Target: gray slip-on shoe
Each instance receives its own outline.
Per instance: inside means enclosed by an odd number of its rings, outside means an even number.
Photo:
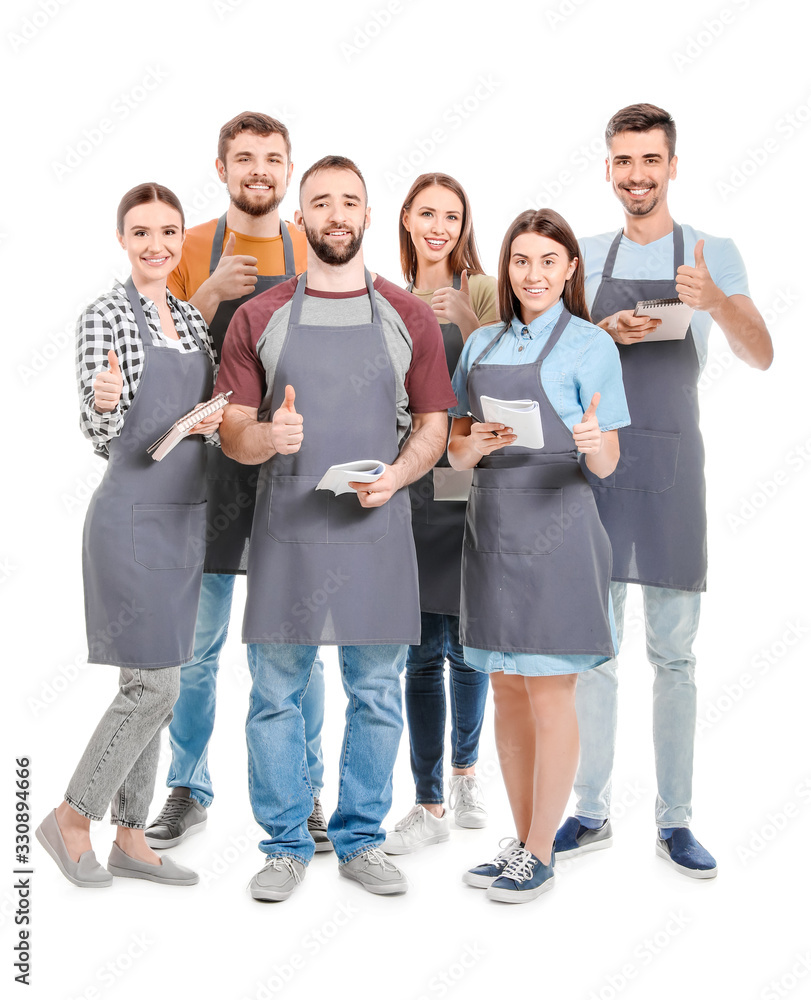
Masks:
[[[193,885],[199,882],[199,874],[177,863],[169,855],[163,855],[160,864],[156,865],[140,861],[129,856],[113,841],[107,867],[110,873],[115,876],[141,879],[169,885],[184,886]]]
[[[281,901],[287,899],[305,877],[306,869],[304,864],[291,856],[287,855],[277,855],[268,859],[262,869],[254,876],[249,884],[249,889],[253,898],[262,901]]]
[[[360,883],[366,890],[375,894],[393,894],[406,892],[409,887],[407,876],[378,848],[370,849],[340,865],[339,872],[342,876]]]
[[[42,822],[35,832],[36,838],[55,862],[65,877],[75,885],[86,888],[107,887],[112,885],[113,880],[111,875],[98,861],[93,850],[84,852],[76,862],[72,860],[62,837],[54,809]]]

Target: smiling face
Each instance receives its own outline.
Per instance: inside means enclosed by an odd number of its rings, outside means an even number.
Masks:
[[[448,257],[458,243],[462,231],[464,215],[464,207],[460,198],[452,190],[440,185],[430,185],[419,192],[414,198],[410,210],[403,209],[403,224],[411,236],[418,258],[430,263],[436,263]]]
[[[606,162],[606,177],[623,206],[627,214],[635,216],[648,216],[657,209],[667,212],[667,191],[669,181],[676,178],[677,156],[668,159],[668,147],[664,131],[658,127],[647,132],[626,131],[618,133],[612,138]]]
[[[117,233],[118,241],[126,251],[132,267],[133,279],[137,286],[139,281],[148,283],[166,279],[180,261],[183,242],[185,238],[180,215],[176,209],[162,201],[153,201],[138,205],[129,210],[124,217],[123,232]]]
[[[230,198],[235,207],[249,215],[259,217],[270,213],[277,209],[285,194],[292,174],[293,164],[288,162],[286,143],[283,136],[277,133],[264,136],[244,130],[228,143],[225,163],[218,158],[216,165],[220,179],[226,183]]]
[[[577,265],[577,257],[570,261],[565,246],[547,237],[534,233],[523,233],[512,240],[508,272],[510,284],[520,307],[521,320],[527,325],[557,303],[563,293],[565,281],[573,275]]]
[[[301,190],[301,209],[295,213],[295,221],[298,228],[304,230],[309,244],[319,259],[325,263],[333,265],[346,264],[355,256],[360,248],[365,230],[370,223],[370,210],[367,205],[363,183],[358,175],[349,169],[320,169],[307,178]]]

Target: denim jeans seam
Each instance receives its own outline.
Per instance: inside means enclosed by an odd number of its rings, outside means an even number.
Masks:
[[[308,867],[309,861],[302,856],[293,852],[276,851],[276,852],[266,855],[267,860],[271,860],[274,858],[282,857],[280,858],[288,857],[300,862],[303,866]]]
[[[346,719],[344,740],[339,771],[338,791],[335,814],[340,820],[342,828],[346,826],[345,818],[340,809],[346,769],[349,754],[351,738],[351,724],[357,709],[357,701],[353,693],[351,697],[353,713]],[[342,682],[346,687],[345,666],[343,647],[338,646],[338,653]]]
[[[348,863],[363,854],[380,847],[382,840],[378,843],[368,843],[357,848],[352,852],[339,860],[339,865],[342,866]]]

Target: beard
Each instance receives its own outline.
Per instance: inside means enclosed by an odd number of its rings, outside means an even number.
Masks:
[[[325,239],[322,239],[320,233],[315,229],[310,228],[305,221],[305,232],[308,243],[318,258],[323,262],[329,265],[338,265],[347,263],[352,260],[359,250],[363,241],[364,230],[354,233],[350,227],[343,227],[353,234],[351,240],[343,246],[334,246]]]
[[[638,216],[643,216],[648,214],[654,210],[661,201],[658,186],[652,189],[652,196],[650,201],[641,202],[633,200],[630,196],[620,198],[626,212],[631,215]],[[619,188],[621,194],[625,194],[625,189]]]
[[[231,202],[238,209],[248,215],[255,217],[260,217],[275,211],[280,205],[282,197],[278,195],[275,185],[268,191],[266,200],[255,200],[241,190],[236,197],[231,194]]]

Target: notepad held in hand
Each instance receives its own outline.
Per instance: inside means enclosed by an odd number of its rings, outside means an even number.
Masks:
[[[198,405],[174,423],[164,435],[147,448],[147,452],[156,461],[161,461],[182,440],[189,435],[192,428],[202,421],[228,404],[230,392],[220,393],[209,401]]]
[[[377,460],[359,460],[352,462],[335,465],[330,467],[316,486],[316,490],[330,490],[336,495],[356,491],[347,484],[351,482],[372,483],[381,477],[385,470],[385,464]]]
[[[677,340],[684,340],[694,309],[677,298],[664,298],[666,299],[642,300],[637,303],[633,313],[635,317],[645,316],[654,319],[662,320],[660,325],[644,337],[643,343],[658,341]]]
[[[493,422],[502,423],[512,428],[518,438],[512,445],[534,449],[543,449],[544,441],[539,405],[536,400],[500,400],[482,394],[480,401],[485,422]]]

